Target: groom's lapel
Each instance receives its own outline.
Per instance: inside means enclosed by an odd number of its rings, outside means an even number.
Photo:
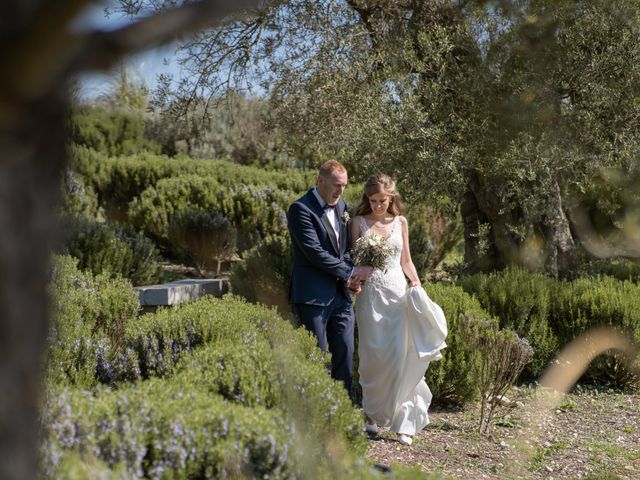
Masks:
[[[321,221],[329,236],[332,245],[336,253],[339,255],[340,253],[336,237],[335,232],[328,218],[324,209],[319,203],[312,190],[311,189],[308,193],[310,203],[313,205],[317,215],[320,217]]]
[[[340,234],[340,245],[339,254],[342,255],[345,253],[346,249],[348,231],[346,222],[342,221],[344,213],[346,210],[346,203],[340,202],[338,209],[338,218]]]
[[[323,210],[321,217],[322,222],[326,229],[331,241],[333,247],[336,253],[340,253],[338,248],[336,234],[335,236],[335,231],[328,218],[326,211]]]

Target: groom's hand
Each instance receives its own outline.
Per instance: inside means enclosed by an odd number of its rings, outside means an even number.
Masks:
[[[347,286],[350,292],[351,292],[356,295],[360,293],[362,289],[361,285],[359,281],[355,281],[357,282],[350,282]]]

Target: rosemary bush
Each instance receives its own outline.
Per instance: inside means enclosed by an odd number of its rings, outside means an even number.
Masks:
[[[497,408],[526,365],[532,360],[534,352],[526,339],[520,337],[513,331],[509,329],[500,329],[497,320],[490,318],[479,319],[473,316],[463,316],[461,320],[462,330],[468,339],[473,361],[473,366],[481,401],[481,407],[479,421],[479,431],[486,434],[491,431],[493,418]]]
[[[274,235],[267,237],[252,248],[244,252],[241,260],[233,265],[230,277],[230,283],[232,292],[245,298],[249,301],[277,307],[280,314],[288,318],[293,319],[288,298],[288,294],[291,271],[291,241],[288,235]]]
[[[139,233],[130,225],[112,222],[99,223],[86,218],[68,216],[63,218],[64,236],[60,251],[78,259],[78,265],[81,270],[87,270],[96,275],[101,273],[114,277],[118,276],[128,279],[135,285],[146,285],[158,283],[163,277],[160,254],[156,246],[150,239]]]
[[[472,315],[481,319],[487,319],[488,315],[483,309],[477,300],[465,292],[458,286],[440,283],[426,285],[425,289],[432,300],[441,306],[447,320],[448,329],[447,346],[442,352],[443,358],[430,364],[426,374],[426,381],[433,394],[435,402],[448,402],[460,405],[472,399],[476,393],[476,380],[473,367],[472,348],[467,337],[463,331],[460,322],[460,315]]]
[[[488,274],[478,274],[461,278],[457,281],[465,290],[477,298],[490,315],[498,319],[501,328],[509,328],[530,341],[535,353],[534,359],[526,368],[524,374],[528,379],[537,378],[557,353],[560,346],[557,330],[553,329],[549,318],[553,297],[557,290],[553,280],[540,273],[530,273],[522,269],[514,268]]]
[[[535,352],[534,359],[524,370],[524,377],[531,379],[537,377],[559,351],[561,346],[567,344],[591,328],[602,325],[613,327],[640,346],[640,285],[630,280],[621,280],[606,276],[592,276],[570,280],[556,280],[539,273],[531,273],[515,268],[489,274],[479,274],[460,278],[459,283],[468,292],[476,296],[484,308],[493,316],[498,318],[501,327],[511,328],[519,335],[530,339]],[[598,357],[593,362],[581,380],[628,390],[637,390],[640,386],[640,380],[622,357],[614,351],[609,355]],[[640,363],[640,359],[637,355],[631,362]]]
[[[129,204],[129,217],[134,224],[144,229],[147,233],[164,242],[168,242],[169,224],[173,217],[188,209],[195,208],[226,217],[238,231],[238,249],[243,251],[253,246],[261,239],[269,235],[278,234],[286,230],[286,217],[285,210],[294,198],[294,194],[289,191],[243,184],[228,186],[221,184],[216,177],[203,177],[195,175],[184,175],[179,177],[163,179],[154,186],[147,189]]]
[[[199,273],[203,276],[203,269],[214,267],[219,277],[222,262],[231,259],[236,250],[236,229],[227,218],[220,214],[213,214],[206,211],[194,208],[188,208],[175,215],[169,222],[168,233],[169,240],[176,250],[188,255],[191,259]]]

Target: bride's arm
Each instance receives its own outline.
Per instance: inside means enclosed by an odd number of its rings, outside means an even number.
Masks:
[[[360,222],[360,218],[356,216],[351,221],[349,225],[350,231],[349,231],[352,250],[356,241],[360,235],[360,227],[359,229]],[[359,294],[361,290],[361,281],[355,281],[353,282],[349,281],[347,286],[352,293]]]
[[[403,241],[403,246],[400,260],[403,271],[408,278],[412,287],[420,285],[420,280],[415,266],[412,261],[410,252],[408,230],[408,223],[405,217],[400,216],[399,220],[401,225]]]
[[[351,220],[350,225],[351,249],[355,246],[356,241],[360,236],[360,217],[356,216]]]

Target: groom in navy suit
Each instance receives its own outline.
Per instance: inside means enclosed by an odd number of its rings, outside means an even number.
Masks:
[[[349,253],[350,243],[346,205],[341,197],[347,184],[347,172],[344,166],[335,160],[329,160],[321,166],[315,187],[291,205],[288,212],[288,226],[292,241],[293,267],[290,289],[290,300],[302,324],[316,336],[320,348],[324,351],[330,351],[332,364],[331,377],[342,382],[350,393],[353,367],[352,362],[354,347],[354,317],[349,289],[358,294],[361,282],[371,276],[372,268],[364,266],[354,267]]]

